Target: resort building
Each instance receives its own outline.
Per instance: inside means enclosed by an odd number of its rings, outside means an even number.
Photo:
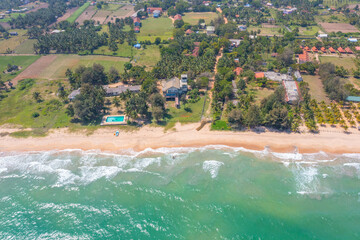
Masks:
[[[139,27],[141,27],[141,24],[140,19],[141,18],[137,17],[133,19],[134,22],[134,26]]]
[[[240,39],[229,39],[230,42],[232,47],[238,47],[240,44],[242,40]]]
[[[138,27],[134,27],[134,32],[136,33],[140,33],[140,28]]]
[[[140,92],[141,86],[139,85],[132,85],[134,86],[126,85],[122,85],[112,88],[106,85],[102,87],[105,89],[107,98],[108,97],[113,96],[118,96],[122,93],[127,92],[125,91],[136,92]],[[80,93],[80,88],[78,89],[73,91],[69,94],[68,99],[71,101],[75,100],[75,99]]]
[[[139,85],[132,85],[134,86],[128,85],[121,85],[114,88],[112,88],[108,86],[104,86],[104,88],[106,92],[106,96],[110,97],[111,96],[118,96],[122,93],[127,92],[125,91],[136,92],[140,92],[141,86]]]
[[[206,30],[207,35],[211,35],[215,33],[215,27],[213,26],[208,26],[207,25]]]
[[[239,31],[246,31],[247,29],[246,25],[239,25],[238,27]]]
[[[178,20],[182,20],[182,16],[180,14],[176,14],[174,17],[174,21]]]
[[[155,10],[156,11],[160,11],[158,12],[162,13],[162,8],[156,7],[148,7],[147,10],[148,15],[149,14],[153,14]]]
[[[289,103],[290,104],[296,103],[297,101],[301,100],[299,93],[299,89],[298,84],[296,81],[284,81],[282,82],[285,89],[285,101]]]
[[[304,50],[303,54],[299,54],[298,60],[299,58],[299,64],[302,64],[306,62],[309,62],[310,60],[308,53]]]
[[[304,80],[303,79],[299,71],[295,71],[294,74],[295,79],[300,82]]]
[[[268,80],[280,82],[283,81],[289,81],[293,80],[292,76],[288,74],[283,74],[271,71],[266,71],[268,72],[264,72],[264,77],[268,79]]]
[[[164,80],[161,82],[163,94],[166,99],[169,100],[177,100],[175,99],[180,98],[181,95],[186,93],[188,89],[188,87],[187,82],[188,78],[186,74],[182,74],[180,80],[178,77],[174,77],[170,79],[166,80]]]
[[[160,10],[156,10],[154,11],[153,12],[153,17],[156,18],[160,17],[161,11]]]
[[[318,37],[321,38],[327,38],[328,36],[328,34],[319,34]]]

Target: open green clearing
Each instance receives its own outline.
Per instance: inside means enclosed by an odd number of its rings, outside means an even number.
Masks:
[[[208,24],[217,17],[219,16],[217,13],[213,12],[188,12],[190,13],[185,13],[183,17],[183,21],[192,25],[197,25],[199,20],[202,19],[204,19],[206,24]]]
[[[329,62],[334,64],[336,66],[342,66],[346,69],[348,70],[355,69],[354,57],[345,57],[347,56],[340,57],[336,56],[332,57],[328,56],[322,56],[320,57],[319,58],[321,63],[325,63]]]
[[[23,42],[17,47],[14,49],[15,53],[20,54],[33,54],[34,52],[34,44],[38,41],[35,39],[28,39]]]
[[[8,39],[0,39],[0,53],[6,53],[9,48],[12,52],[13,51],[23,43],[27,40],[28,40],[28,36],[26,36],[27,32],[26,30],[22,29],[12,29],[11,32],[17,32],[18,34],[18,36],[12,36]]]
[[[27,14],[23,13],[11,13],[10,15],[6,15],[8,16],[3,19],[0,19],[0,22],[9,22],[12,18],[16,18],[21,15],[21,16],[25,16]]]
[[[75,11],[67,20],[68,21],[72,23],[75,22],[78,17],[90,6],[90,2],[86,2],[86,3]]]
[[[139,65],[149,67],[154,67],[158,61],[162,60],[161,59],[160,51],[158,46],[156,45],[150,45],[145,47],[147,48],[145,49],[134,49],[134,59],[135,65]]]
[[[249,33],[251,31],[256,31],[256,33],[259,29],[260,30],[260,34],[258,35],[265,35],[272,36],[276,35],[277,36],[282,35],[282,33],[279,33],[280,27],[265,27],[259,26],[261,27],[255,26],[250,26],[248,29]]]
[[[142,22],[142,26],[140,30],[140,33],[136,34],[138,41],[142,41],[149,40],[153,43],[155,41],[156,37],[160,37],[162,40],[166,40],[172,37],[172,33],[173,27],[172,21],[168,18],[166,17],[154,18],[150,17]]]
[[[0,114],[0,125],[7,124],[12,124],[26,128],[31,128],[31,130],[22,130],[10,134],[15,137],[43,136],[47,134],[48,130],[54,128],[61,128],[68,127],[70,131],[75,131],[84,130],[89,134],[100,127],[99,125],[88,125],[84,126],[79,123],[72,123],[71,118],[66,113],[66,104],[59,100],[56,94],[58,88],[58,84],[61,83],[67,87],[67,81],[57,80],[58,81],[36,80],[28,79],[20,82],[16,89],[10,91],[7,97],[0,101],[0,109],[2,110],[2,114]],[[39,103],[33,99],[32,95],[35,91],[40,93],[41,97],[43,100]],[[118,125],[117,128],[121,128]]]
[[[199,101],[195,103],[181,104],[180,109],[178,109],[174,106],[174,102],[169,101],[168,104],[168,116],[165,120],[165,129],[170,129],[174,127],[177,122],[179,122],[182,124],[199,122],[201,119],[201,115],[205,99],[205,98],[206,97],[202,96]],[[209,99],[208,97],[205,106],[205,111],[209,105]],[[188,112],[185,109],[186,106],[192,110]]]
[[[309,86],[310,91],[309,92],[312,98],[313,98],[318,102],[325,101],[325,103],[330,104],[330,101],[324,89],[323,85],[319,76],[315,75],[302,75],[304,82],[306,82],[310,85]]]
[[[306,36],[315,36],[320,30],[319,26],[313,26],[303,27],[292,25],[294,26],[290,26],[290,27],[293,31],[297,26],[299,30],[299,35]]]
[[[66,55],[58,55],[54,61],[49,64],[46,68],[41,70],[39,74],[39,78],[44,79],[58,79],[65,78],[65,73],[68,68],[73,69],[73,70],[79,66],[82,65],[86,67],[90,67],[95,63],[103,65],[106,72],[112,67],[116,68],[120,72],[124,72],[124,64],[129,61],[127,59],[118,57],[104,56],[88,55],[90,56]]]
[[[120,57],[131,57],[131,48],[132,48],[128,43],[124,43],[122,44],[118,44],[118,50],[114,52],[109,50],[109,47],[107,46],[103,46],[99,48],[94,51],[94,54],[99,55],[117,56]]]
[[[102,9],[104,10],[111,11],[115,11],[122,7],[123,7],[123,5],[117,4],[111,4],[111,3],[107,5],[103,5]]]
[[[38,59],[41,57],[39,56],[0,56],[0,63],[1,79],[4,80],[9,80],[13,78],[23,71],[30,65]],[[9,74],[4,74],[3,71],[6,70],[8,64],[15,65],[21,67],[21,70],[15,73]]]
[[[316,22],[320,22],[337,23],[347,23],[348,21],[345,15],[341,13],[332,13],[328,15],[318,16],[316,16]]]

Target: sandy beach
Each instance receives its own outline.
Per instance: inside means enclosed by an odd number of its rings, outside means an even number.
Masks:
[[[165,132],[163,128],[148,127],[144,127],[136,131],[129,132],[121,131],[119,137],[114,136],[115,128],[103,128],[96,131],[91,135],[88,136],[83,133],[69,133],[67,129],[55,130],[45,137],[33,138],[15,138],[8,136],[0,137],[0,151],[43,151],[52,150],[75,149],[90,150],[94,149],[115,152],[127,149],[132,149],[136,151],[140,151],[147,148],[174,147],[200,147],[208,145],[225,145],[233,147],[242,147],[254,150],[262,150],[266,147],[269,147],[271,151],[280,152],[292,152],[297,148],[300,153],[315,153],[321,151],[329,153],[360,153],[360,134],[347,134],[339,132],[323,132],[319,134],[301,133],[285,133],[267,132],[263,133],[247,132],[215,131],[210,131],[209,125],[205,126],[201,131],[197,131],[198,124],[191,124],[183,125],[177,124],[176,129]]]

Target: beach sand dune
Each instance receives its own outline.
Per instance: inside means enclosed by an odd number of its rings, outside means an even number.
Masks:
[[[293,152],[296,147],[300,153],[315,153],[321,151],[332,153],[360,153],[360,134],[350,134],[327,132],[318,134],[302,133],[304,134],[267,132],[263,133],[247,132],[215,131],[210,131],[209,126],[205,126],[200,132],[196,130],[199,124],[191,124],[183,125],[177,124],[175,130],[171,130],[165,133],[163,128],[158,128],[146,126],[137,131],[130,132],[120,131],[120,136],[115,138],[114,133],[117,128],[103,128],[98,130],[89,136],[82,133],[70,133],[65,129],[54,131],[45,137],[19,139],[8,136],[0,137],[0,151],[33,151],[52,150],[75,149],[89,150],[94,149],[105,151],[117,152],[126,149],[132,149],[139,151],[149,148],[172,147],[200,147],[208,145],[225,145],[235,147],[243,147],[248,149],[259,150],[269,147],[271,151],[280,152]]]

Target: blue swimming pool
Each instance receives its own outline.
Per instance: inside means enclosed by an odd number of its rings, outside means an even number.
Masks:
[[[111,116],[106,118],[106,122],[124,122],[125,118],[125,116]]]

